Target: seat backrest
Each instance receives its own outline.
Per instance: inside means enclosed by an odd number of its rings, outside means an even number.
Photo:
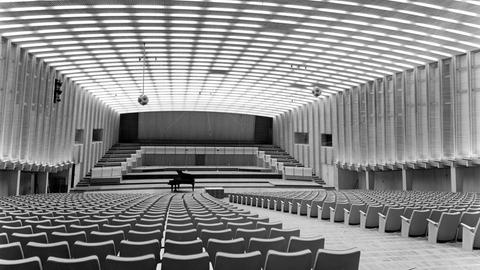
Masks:
[[[197,240],[189,241],[182,241],[166,240],[165,243],[164,251],[167,253],[181,255],[186,255],[197,254],[202,252],[203,244],[201,240],[199,239],[195,239]]]
[[[196,229],[195,229],[180,231],[173,230],[167,229],[165,234],[165,238],[166,240],[168,239],[176,241],[190,241],[194,240],[198,237],[198,233]]]
[[[299,270],[310,270],[312,258],[312,254],[310,250],[306,249],[301,251],[293,252],[281,252],[273,250],[268,251],[265,263],[264,270],[288,270],[292,269]]]
[[[314,265],[313,270],[335,269],[350,270],[359,270],[360,250],[356,248],[345,250],[337,251],[339,250],[330,250],[322,249],[318,250],[316,256]]]
[[[115,249],[116,253],[118,253],[120,246],[120,242],[124,240],[125,240],[124,233],[123,231],[119,230],[118,231],[108,232],[100,232],[94,231],[90,234],[89,241],[90,242],[104,242],[109,240],[113,240],[115,245]]]
[[[312,237],[306,238],[308,237],[302,237],[292,236],[289,241],[287,251],[290,252],[295,252],[307,249],[311,251],[312,255],[312,259],[311,262],[310,267],[313,267],[314,260],[315,258],[314,254],[317,254],[317,251],[324,248],[325,240],[326,239],[322,236]]]
[[[9,243],[9,241],[8,237],[6,233],[0,233],[0,244],[5,244]]]
[[[195,227],[193,223],[184,223],[182,224],[168,223],[166,227],[166,229],[181,231],[184,230],[188,230],[195,229]]]
[[[280,236],[284,237],[287,241],[288,242],[292,236],[300,237],[300,229],[296,228],[290,229],[282,229],[272,228],[269,235],[269,238],[273,238],[280,237]]]
[[[272,222],[268,223],[262,222],[257,222],[256,227],[257,228],[265,228],[267,231],[267,235],[269,235],[272,228],[282,229],[283,227],[283,226],[282,222]]]
[[[113,225],[109,224],[102,224],[101,227],[100,231],[105,232],[112,232],[123,231],[126,236],[127,232],[133,227],[129,224]]]
[[[102,270],[103,268],[104,270],[106,257],[109,255],[116,255],[115,250],[115,246],[113,240],[103,242],[89,243],[78,241],[75,242],[72,249],[72,254],[71,254],[73,258],[80,258],[95,255],[97,256]]]
[[[212,260],[212,264],[214,264],[214,270],[246,270],[244,269],[252,270],[259,270],[262,268],[261,253],[258,251],[252,251],[254,252],[242,253],[232,253],[220,252],[216,253],[215,260]]]
[[[61,258],[50,256],[47,260],[45,264],[45,270],[66,270],[64,269],[73,270],[100,270],[100,266],[99,261],[97,256],[94,255],[81,258],[69,259]]]
[[[209,255],[205,252],[197,254],[191,255],[177,255],[168,253],[164,253],[162,260],[161,269],[164,270],[176,270],[180,269],[199,270],[209,270]]]
[[[120,256],[125,257],[134,257],[141,256],[149,254],[154,254],[157,263],[161,262],[160,261],[160,242],[156,239],[152,240],[139,242],[130,241],[126,240],[122,240],[120,244]]]
[[[10,236],[14,233],[32,234],[33,232],[31,225],[23,226],[14,226],[4,225],[0,228],[0,232],[3,232]]]
[[[430,214],[429,219],[435,222],[439,222],[440,218],[442,214],[442,213],[447,212],[447,209],[432,209],[431,213]]]
[[[197,224],[196,228],[199,232],[204,229],[213,230],[223,230],[227,228],[227,227],[224,223],[220,222],[214,223],[200,223],[202,222],[198,223]]]
[[[53,232],[51,236],[51,241],[49,242],[54,242],[67,241],[69,245],[69,246],[71,250],[74,244],[76,240],[77,241],[87,242],[86,234],[83,230],[79,232],[65,233],[57,232]]]
[[[30,242],[25,246],[24,251],[26,257],[38,256],[44,265],[50,255],[59,258],[71,258],[70,253],[68,242],[64,241],[61,242],[50,243],[48,244],[42,243]]]
[[[238,228],[235,234],[235,238],[244,238],[246,243],[247,244],[252,237],[259,238],[267,238],[266,230],[265,228],[251,229],[246,229]]]
[[[246,244],[245,240],[242,238],[235,238],[237,239],[225,240],[213,239],[209,239],[208,242],[206,249],[209,255],[212,262],[212,264],[214,264],[217,252],[234,253],[244,253]]]
[[[199,237],[203,240],[204,246],[208,246],[207,245],[209,239],[230,240],[234,238],[234,234],[232,230],[231,229],[219,230],[209,230],[203,229],[200,233]]]
[[[28,242],[30,242],[47,243],[48,241],[47,235],[44,231],[39,233],[29,234],[17,233],[13,233],[9,238],[10,242],[20,242],[23,248]]]
[[[156,223],[148,224],[140,223],[136,223],[133,228],[133,230],[141,232],[146,232],[150,231],[157,230],[163,231],[163,223]]]
[[[127,240],[140,242],[142,241],[146,241],[154,239],[161,241],[163,235],[161,231],[157,229],[157,230],[141,232],[140,231],[130,230],[127,234]]]
[[[66,227],[65,225],[49,226],[41,225],[37,225],[36,228],[36,232],[43,232],[47,233],[47,236],[49,240],[49,242],[52,242],[51,236],[53,232],[61,232],[65,233],[67,232]]]
[[[133,257],[121,257],[110,255],[107,256],[105,262],[105,267],[101,270],[129,270],[133,269],[152,270],[156,270],[157,263],[153,254],[146,255]]]
[[[249,221],[250,222],[228,222],[226,227],[230,229],[235,233],[237,229],[241,228],[246,229],[255,229],[255,224],[254,226],[253,222]]]
[[[84,225],[79,225],[74,224],[70,225],[70,232],[78,232],[83,231],[86,233],[87,237],[88,238],[92,231],[99,231],[99,226],[98,224]]]
[[[0,247],[0,259],[7,260],[19,260],[24,258],[24,255],[22,247],[20,243],[18,242],[11,242],[13,243],[5,244],[1,244]]]
[[[278,237],[276,238],[271,238],[267,239],[259,238],[251,238],[248,247],[247,252],[256,251],[260,251],[262,254],[262,265],[265,260],[268,250],[272,250],[281,251],[281,252],[286,251],[287,246],[287,242],[285,238],[283,237]]]
[[[25,270],[42,270],[41,260],[37,257],[29,257],[29,258],[17,260],[6,260],[0,259],[0,269],[5,270],[20,270],[18,269]]]
[[[455,239],[457,232],[457,227],[458,227],[460,223],[461,213],[459,212],[447,213],[449,212],[443,212],[440,218],[438,228],[437,237],[437,241],[442,242],[447,241],[451,241]]]

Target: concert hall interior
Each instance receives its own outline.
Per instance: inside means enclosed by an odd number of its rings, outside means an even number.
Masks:
[[[0,270],[241,270],[443,270],[480,269],[480,0],[17,0],[0,0]]]

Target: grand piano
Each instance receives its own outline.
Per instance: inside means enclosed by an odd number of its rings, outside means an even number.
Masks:
[[[195,181],[194,177],[190,174],[186,173],[184,173],[180,170],[178,170],[176,171],[178,175],[173,178],[173,180],[171,180],[167,183],[171,186],[171,191],[176,191],[180,188],[180,184],[191,184],[192,186],[192,191],[194,191],[194,187]]]

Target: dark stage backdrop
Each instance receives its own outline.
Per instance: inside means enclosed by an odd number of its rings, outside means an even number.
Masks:
[[[133,142],[182,143],[272,143],[272,118],[258,116],[226,113],[208,112],[178,112],[153,112],[122,114],[120,118],[120,142]]]

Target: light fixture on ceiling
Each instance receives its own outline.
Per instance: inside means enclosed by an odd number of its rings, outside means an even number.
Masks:
[[[146,56],[145,43],[143,43],[143,60],[142,79],[142,93],[138,98],[138,103],[143,106],[148,104],[149,99],[148,98],[145,94],[145,72]]]

